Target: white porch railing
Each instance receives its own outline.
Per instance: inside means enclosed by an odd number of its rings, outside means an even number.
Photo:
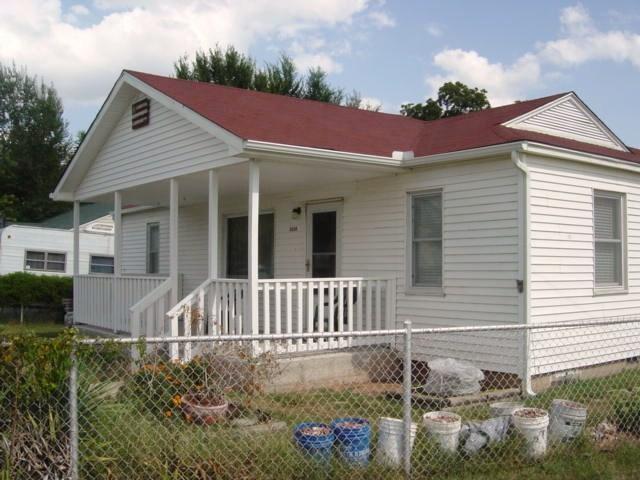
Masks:
[[[164,282],[166,278],[151,276],[130,276],[92,275],[79,275],[74,278],[74,310],[73,315],[74,323],[89,325],[117,332],[131,332],[129,308]]]
[[[271,334],[346,332],[360,330],[386,329],[395,327],[396,287],[395,279],[354,277],[350,278],[306,278],[258,280],[258,331],[252,331],[245,318],[248,284],[246,280],[223,279],[211,279],[204,282],[168,312],[171,334],[189,336],[196,334],[230,335],[239,334]],[[304,352],[352,345],[352,340],[348,338],[300,339],[279,346],[278,351]],[[183,357],[186,361],[191,358],[191,345],[185,342]],[[273,349],[269,340],[258,346],[258,351],[268,351]],[[178,344],[171,346],[172,358],[179,358]]]

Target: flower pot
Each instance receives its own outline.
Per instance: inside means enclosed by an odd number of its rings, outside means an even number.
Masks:
[[[335,440],[335,436],[331,428],[326,424],[314,422],[306,422],[297,425],[294,429],[294,440],[301,450],[314,459],[327,464],[331,458],[332,448]]]
[[[424,414],[423,419],[423,423],[428,433],[439,445],[444,452],[453,453],[457,451],[459,440],[459,435],[461,428],[461,417],[455,413],[447,412],[437,411]]]
[[[216,395],[200,393],[194,394],[186,394],[181,398],[180,403],[183,412],[188,419],[207,425],[210,425],[224,421],[226,419],[229,408],[229,404],[223,397]]]
[[[552,440],[569,441],[578,437],[584,429],[587,417],[587,407],[579,403],[561,399],[556,399],[552,401],[550,409],[550,422],[549,433]]]
[[[547,428],[549,424],[549,416],[546,410],[535,408],[521,408],[514,411],[512,418],[512,422],[516,429],[525,439],[527,450],[527,455],[531,458],[540,458],[546,453],[547,445]]]
[[[402,419],[398,419],[385,417],[381,417],[379,421],[379,431],[376,458],[379,463],[394,467],[401,467],[404,454],[404,423]],[[417,430],[417,424],[412,423],[410,430],[410,446],[412,450]]]
[[[369,460],[370,450],[371,428],[368,420],[361,418],[346,417],[337,419],[332,422],[331,427],[336,438],[339,453],[342,459],[349,463],[356,465],[366,466]]]

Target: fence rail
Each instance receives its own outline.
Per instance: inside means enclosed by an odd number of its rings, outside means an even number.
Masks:
[[[56,388],[39,397],[23,396],[32,391],[0,380],[7,401],[0,406],[0,472],[11,478],[213,478],[344,478],[465,478],[480,470],[487,476],[577,457],[587,459],[602,449],[639,445],[640,435],[640,350],[613,348],[620,337],[605,334],[610,330],[637,336],[640,317],[554,324],[440,328],[414,328],[407,322],[403,328],[350,331],[276,332],[251,335],[204,335],[139,338],[74,338],[59,365],[67,373],[58,378]],[[482,361],[438,360],[430,351],[444,341],[456,343],[472,333],[480,344],[484,338],[526,346],[527,332],[544,334],[545,348],[560,358],[575,354],[576,340],[602,339],[596,349],[620,355],[576,369],[562,369],[532,378],[528,393],[521,364],[509,372],[482,368]],[[19,339],[2,343],[1,379],[20,371],[26,380],[53,370],[49,368],[26,369],[31,353]],[[326,341],[328,348],[301,356],[287,347],[300,341]],[[173,362],[170,345],[193,348],[189,361]],[[255,349],[256,342],[270,342],[272,349]],[[538,359],[523,363],[533,373]]]

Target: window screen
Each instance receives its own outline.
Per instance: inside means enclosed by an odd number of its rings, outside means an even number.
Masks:
[[[412,287],[433,287],[438,288],[442,286],[442,191],[414,194],[411,197],[412,266]]]
[[[620,194],[601,192],[595,192],[594,197],[595,274],[595,281],[596,287],[623,286],[623,269],[622,198]]]
[[[248,216],[232,217],[227,219],[227,278],[247,278],[248,274]],[[271,213],[267,214],[260,214],[259,219],[258,250],[259,278],[273,278],[274,274],[274,215]]]
[[[90,255],[90,273],[101,274],[114,274],[114,257],[110,256],[104,256]]]
[[[66,258],[66,254],[64,253],[36,251],[25,251],[25,270],[49,271],[54,272],[65,272]]]
[[[158,223],[149,223],[147,226],[147,274],[155,274],[159,273],[160,236],[160,227]]]

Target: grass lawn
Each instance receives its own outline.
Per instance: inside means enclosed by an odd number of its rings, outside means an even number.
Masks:
[[[23,334],[28,332],[32,332],[39,336],[49,337],[53,337],[65,329],[64,324],[55,322],[35,322],[31,323],[27,321],[23,324],[20,324],[19,321],[10,321],[12,322],[0,323],[0,336],[10,336]]]
[[[284,422],[283,428],[252,432],[227,425],[200,426],[186,423],[178,411],[168,419],[141,408],[141,401],[158,402],[156,398],[144,399],[128,396],[125,388],[116,396],[101,402],[97,408],[83,414],[81,401],[81,473],[90,478],[132,478],[301,479],[403,479],[402,471],[383,467],[373,460],[367,468],[352,468],[335,458],[329,466],[322,466],[302,454],[292,440],[292,427],[302,421],[328,422],[341,416],[361,416],[371,420],[373,426],[372,449],[377,445],[377,420],[380,416],[401,417],[401,402],[381,394],[364,393],[355,387],[340,390],[326,389],[295,393],[261,394],[248,399],[232,395],[228,398],[268,413],[274,421]],[[640,385],[640,369],[633,369],[602,379],[580,381],[552,389],[530,400],[528,404],[547,408],[552,398],[564,398],[586,402],[593,416],[583,437],[568,444],[551,444],[544,460],[532,462],[523,455],[523,444],[517,435],[511,434],[506,441],[487,447],[471,458],[444,455],[422,429],[418,430],[412,457],[415,479],[515,480],[554,479],[640,479],[640,439],[625,436],[612,451],[601,451],[591,442],[590,431],[595,422],[608,417],[612,403],[609,396],[612,389],[630,389]],[[488,417],[487,405],[457,410],[466,420]],[[419,422],[424,409],[414,407],[414,421]]]

